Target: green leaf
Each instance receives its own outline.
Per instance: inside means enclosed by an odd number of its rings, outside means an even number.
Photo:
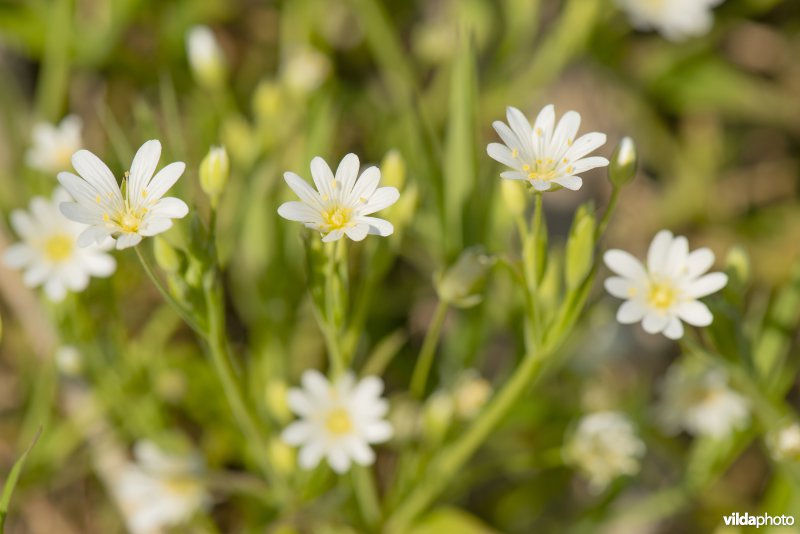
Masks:
[[[486,525],[477,518],[463,511],[453,508],[439,508],[429,513],[408,532],[408,534],[438,534],[442,533],[475,534],[492,534],[497,532]]]
[[[7,478],[3,488],[2,498],[0,498],[0,532],[4,531],[5,520],[7,516],[10,502],[12,495],[20,476],[23,467],[28,455],[36,443],[40,436],[42,431],[41,426],[35,435],[31,444],[15,463],[12,468]]]

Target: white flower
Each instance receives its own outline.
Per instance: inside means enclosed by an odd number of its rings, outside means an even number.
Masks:
[[[121,473],[115,489],[129,529],[133,534],[155,534],[188,521],[197,512],[208,507],[210,503],[209,495],[202,482],[203,464],[198,455],[176,456],[166,454],[150,441],[139,441],[134,447],[134,456],[136,463],[128,464]]]
[[[83,369],[83,358],[79,350],[75,347],[71,345],[63,345],[58,347],[55,353],[55,360],[57,368],[63,375],[68,376],[75,377],[80,375]]]
[[[662,230],[654,238],[649,249],[646,267],[637,259],[627,252],[615,249],[605,252],[604,260],[609,269],[620,276],[608,278],[605,282],[606,289],[614,297],[627,299],[618,310],[617,319],[621,324],[631,324],[641,321],[645,331],[652,334],[661,333],[672,340],[683,337],[684,330],[681,320],[696,326],[707,326],[712,323],[713,317],[707,306],[697,300],[723,288],[727,282],[727,275],[719,272],[705,274],[713,264],[715,257],[710,249],[702,248],[689,252],[687,239],[682,236],[674,237],[668,230]]]
[[[768,434],[766,440],[769,449],[775,459],[779,461],[798,461],[800,458],[800,425],[795,422],[784,425]]]
[[[533,128],[521,111],[513,107],[507,107],[508,125],[500,121],[494,121],[493,126],[505,144],[490,143],[487,148],[487,155],[514,170],[501,172],[501,178],[517,180],[526,180],[538,191],[547,191],[555,184],[577,191],[582,185],[582,180],[578,175],[590,169],[608,165],[609,161],[602,157],[585,157],[606,142],[606,134],[594,132],[576,138],[581,120],[580,114],[574,111],[568,111],[555,126],[555,111],[553,105],[547,105],[540,111]]]
[[[306,226],[325,234],[322,241],[327,242],[336,241],[345,235],[355,241],[362,241],[368,233],[387,237],[394,232],[393,225],[384,219],[367,216],[395,203],[399,197],[399,191],[393,187],[378,187],[381,175],[377,167],[369,167],[359,176],[359,158],[354,154],[348,154],[342,160],[334,175],[327,163],[321,157],[315,157],[311,163],[311,173],[317,190],[312,189],[302,178],[291,172],[285,172],[284,178],[292,190],[297,194],[301,201],[292,201],[282,204],[278,209],[278,213],[286,219],[305,223]]]
[[[186,36],[186,46],[189,63],[193,73],[199,83],[212,88],[217,87],[224,81],[226,65],[225,57],[211,29],[206,26],[199,25],[191,28]]]
[[[283,432],[281,437],[288,444],[302,447],[299,454],[299,465],[305,469],[313,469],[324,456],[336,473],[345,473],[350,467],[351,461],[361,465],[371,465],[375,459],[375,454],[369,444],[385,442],[392,437],[393,428],[384,418],[388,411],[388,402],[381,398],[383,383],[379,377],[369,376],[357,382],[353,373],[348,372],[332,384],[319,371],[307,370],[302,376],[303,389],[291,388],[288,393],[287,400],[290,407],[301,419],[288,426]]]
[[[56,173],[68,167],[72,154],[81,148],[82,142],[81,130],[83,125],[80,117],[72,114],[63,119],[59,125],[55,125],[43,122],[36,123],[32,131],[32,145],[25,154],[26,163],[31,167],[49,173]]]
[[[162,198],[186,170],[184,162],[175,162],[166,166],[153,176],[161,153],[161,143],[155,139],[144,143],[136,153],[130,169],[123,180],[125,193],[121,190],[109,168],[94,154],[86,150],[80,150],[73,155],[72,164],[80,176],[67,172],[59,173],[58,180],[78,202],[61,203],[61,212],[71,220],[90,225],[78,239],[79,246],[86,246],[94,242],[101,242],[109,236],[116,237],[116,249],[122,249],[137,245],[143,237],[157,235],[169,229],[173,224],[172,219],[185,217],[189,208],[182,200],[172,197]]]
[[[582,417],[564,450],[563,455],[566,462],[578,468],[588,479],[593,489],[599,491],[603,489],[615,478],[622,475],[634,475],[639,471],[641,459],[645,452],[645,445],[637,436],[631,423],[624,414],[617,412],[599,412]]]
[[[116,261],[104,252],[111,248],[111,241],[82,248],[78,246],[79,236],[87,229],[86,225],[68,220],[59,210],[59,204],[72,199],[67,192],[60,187],[55,189],[51,200],[35,196],[31,201],[29,211],[16,210],[11,213],[11,225],[23,241],[8,247],[4,255],[4,261],[10,267],[24,270],[23,283],[28,287],[44,286],[45,293],[51,301],[61,301],[68,291],[79,292],[87,288],[91,276],[108,278],[116,268]]]
[[[660,411],[663,423],[668,431],[675,433],[683,429],[694,435],[721,437],[730,434],[733,430],[746,427],[749,420],[749,405],[746,398],[732,390],[727,383],[727,376],[722,369],[707,369],[700,371],[681,365],[674,365],[668,372],[662,386],[662,399],[660,405]]]
[[[627,13],[633,26],[641,30],[657,29],[665,38],[674,41],[682,41],[689,37],[703,35],[711,29],[713,22],[712,8],[725,0],[616,0],[617,4]]]
[[[285,58],[282,75],[287,86],[290,90],[302,93],[310,93],[318,88],[330,74],[331,66],[329,59],[323,54],[311,48],[299,46],[290,49]]]

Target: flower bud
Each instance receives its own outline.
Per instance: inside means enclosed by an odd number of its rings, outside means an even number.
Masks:
[[[423,411],[423,416],[422,420],[424,438],[430,443],[440,443],[444,438],[450,426],[454,412],[454,404],[451,396],[447,392],[439,391],[431,395],[425,404]]]
[[[501,195],[504,203],[509,212],[514,216],[519,216],[524,214],[528,195],[522,182],[518,180],[504,179],[500,181]]]
[[[181,259],[179,254],[162,236],[155,236],[153,243],[153,249],[155,260],[158,266],[166,272],[170,274],[174,274],[180,269],[181,263]]]
[[[201,163],[200,170],[200,181],[203,191],[207,194],[211,201],[212,207],[216,207],[220,197],[225,188],[229,177],[230,165],[228,155],[224,147],[221,146],[211,147],[211,148],[206,156]]]
[[[276,379],[272,379],[266,384],[265,393],[265,399],[266,405],[271,415],[279,422],[285,423],[292,419],[292,414],[288,406],[287,401],[288,387],[284,381]]]
[[[495,264],[495,258],[485,253],[482,247],[477,246],[465,249],[457,259],[456,263],[439,275],[435,285],[440,299],[448,304],[459,307],[466,308],[476,305],[482,300],[480,292],[490,269]]]
[[[576,212],[566,245],[566,253],[565,276],[567,287],[573,289],[579,286],[592,268],[594,248],[595,218],[589,212],[588,205],[582,205]]]
[[[265,122],[277,116],[281,110],[283,99],[282,90],[279,84],[272,80],[265,80],[258,85],[253,95],[252,102],[253,110],[254,114],[260,121]]]
[[[608,169],[609,179],[615,188],[620,188],[626,185],[632,181],[636,174],[638,160],[636,148],[634,141],[629,137],[624,137],[617,146],[614,152]]]
[[[405,184],[407,171],[404,159],[398,150],[392,149],[386,153],[380,165],[381,177],[382,185],[391,186],[396,188],[402,191]]]
[[[475,417],[481,410],[492,393],[492,388],[489,382],[474,372],[466,372],[458,382],[453,393],[456,415],[463,420],[469,420]]]
[[[272,438],[267,447],[267,455],[270,464],[274,466],[279,473],[285,475],[289,475],[295,471],[296,458],[294,449],[278,438]]]
[[[83,359],[81,353],[76,347],[69,345],[63,345],[56,349],[55,358],[56,365],[60,373],[66,376],[75,377],[80,375],[83,369]]]
[[[800,460],[800,425],[795,422],[789,424],[785,424],[779,428],[767,434],[766,439],[766,443],[773,457],[779,461],[796,461]]]
[[[749,281],[751,274],[751,266],[749,256],[744,248],[740,246],[734,246],[729,251],[725,260],[726,270],[730,277],[735,280],[738,284],[743,285]]]
[[[285,58],[282,75],[288,89],[294,93],[301,94],[306,94],[314,91],[323,83],[330,73],[331,65],[327,56],[311,48],[305,47],[298,47],[291,50]]]
[[[198,83],[208,89],[219,89],[224,85],[226,76],[226,68],[224,55],[211,29],[205,26],[195,26],[188,31],[186,38],[186,45],[189,64]]]

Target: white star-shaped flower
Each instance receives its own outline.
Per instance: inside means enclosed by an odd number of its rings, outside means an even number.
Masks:
[[[202,482],[203,462],[197,454],[181,456],[166,453],[150,441],[139,441],[134,447],[134,457],[136,461],[125,466],[122,471],[114,489],[118,497],[129,530],[135,534],[151,534],[184,524],[197,512],[208,507],[210,503],[210,497]]]
[[[32,129],[32,144],[25,155],[26,163],[31,167],[49,173],[57,173],[68,166],[73,153],[81,148],[82,142],[82,122],[79,116],[69,115],[63,119],[59,125],[42,122],[37,123]]]
[[[368,233],[387,237],[394,232],[393,225],[387,221],[370,215],[395,203],[399,197],[399,191],[393,187],[378,187],[381,175],[379,169],[374,166],[367,168],[359,177],[359,158],[354,154],[348,154],[343,158],[334,175],[327,163],[321,157],[315,157],[311,163],[311,173],[316,189],[311,188],[306,181],[294,173],[286,172],[284,177],[288,185],[299,196],[300,200],[283,203],[278,209],[278,213],[286,219],[303,223],[307,226],[324,234],[323,242],[335,241],[345,236],[355,241],[362,241]]]
[[[87,226],[66,219],[59,210],[59,203],[72,200],[67,192],[59,187],[54,191],[52,201],[38,196],[31,200],[29,212],[17,210],[11,213],[11,224],[17,234],[22,238],[22,242],[9,246],[4,255],[4,261],[10,267],[24,270],[23,281],[27,287],[36,287],[42,285],[48,298],[53,301],[61,301],[68,291],[81,292],[88,286],[90,277],[109,277],[116,268],[116,260],[104,252],[112,247],[110,240],[84,248],[78,246],[78,239]]]
[[[86,150],[80,150],[73,155],[72,164],[80,176],[67,172],[60,172],[57,179],[77,201],[61,203],[61,211],[66,217],[74,221],[89,225],[77,240],[80,246],[101,242],[109,236],[116,238],[116,249],[123,249],[137,245],[144,237],[157,235],[173,227],[172,219],[181,218],[188,214],[188,207],[184,201],[173,197],[162,198],[186,170],[183,162],[170,163],[154,175],[161,153],[161,143],[155,139],[143,144],[137,152],[121,189],[110,170],[97,156]]]
[[[703,248],[690,252],[687,239],[682,236],[673,237],[671,232],[662,229],[654,238],[649,249],[646,267],[637,259],[627,252],[615,249],[605,252],[604,260],[609,269],[619,276],[607,278],[604,286],[612,296],[627,300],[618,309],[617,320],[624,325],[641,321],[645,331],[652,334],[661,333],[672,340],[683,337],[684,329],[681,320],[696,326],[707,326],[712,323],[713,317],[707,306],[697,300],[723,288],[727,284],[728,276],[720,272],[705,274],[713,264],[715,258],[711,249]]]
[[[712,8],[720,4],[725,0],[615,0],[619,7],[627,13],[634,27],[641,30],[657,29],[665,38],[674,41],[681,41],[694,36],[698,36],[708,33],[713,24]]]
[[[501,172],[501,178],[527,181],[538,191],[546,191],[556,184],[571,190],[578,190],[582,185],[582,179],[577,175],[597,167],[606,166],[610,163],[605,157],[586,157],[590,153],[601,146],[606,142],[606,134],[594,132],[576,138],[581,120],[580,114],[574,111],[568,111],[555,125],[555,111],[553,105],[547,105],[540,112],[532,128],[523,113],[514,107],[507,107],[508,125],[500,121],[494,121],[493,126],[505,144],[491,143],[487,146],[487,155],[514,170]]]
[[[564,449],[563,455],[566,462],[578,468],[588,479],[593,489],[599,492],[618,476],[635,474],[639,471],[641,459],[645,452],[645,445],[638,437],[630,421],[624,414],[617,412],[600,412],[583,416]]]
[[[384,418],[388,411],[388,402],[381,398],[383,383],[381,379],[374,376],[366,377],[357,382],[353,373],[347,372],[332,384],[319,371],[307,370],[302,376],[303,389],[292,388],[287,395],[288,406],[302,419],[288,426],[282,433],[282,438],[288,445],[301,446],[298,463],[305,469],[313,469],[324,456],[332,468],[338,473],[345,473],[354,462],[360,465],[371,465],[375,459],[375,454],[370,445],[387,441],[393,434],[392,426]]]

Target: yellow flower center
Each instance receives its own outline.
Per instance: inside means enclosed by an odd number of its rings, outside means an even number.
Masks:
[[[339,436],[351,432],[353,428],[352,421],[348,412],[342,408],[336,408],[329,413],[325,421],[325,427],[332,435]]]
[[[534,165],[527,164],[523,165],[523,171],[527,172],[529,180],[540,180],[549,181],[557,178],[561,175],[558,171],[558,164],[551,158],[541,158],[536,160]],[[570,173],[572,168],[568,166],[567,173]]]
[[[142,222],[142,218],[140,215],[130,212],[126,212],[120,217],[119,221],[119,225],[122,230],[127,233],[137,233]]]
[[[669,309],[676,303],[678,296],[677,292],[673,286],[665,282],[653,282],[650,286],[647,299],[649,304],[653,307],[663,311]]]
[[[322,215],[324,222],[331,230],[345,228],[350,222],[352,213],[352,209],[339,206],[335,207],[323,212]]]
[[[170,492],[176,495],[188,495],[197,491],[198,485],[197,480],[189,476],[173,476],[164,479],[164,487]]]
[[[57,234],[50,237],[45,241],[44,248],[45,257],[53,262],[62,262],[70,257],[74,248],[74,240],[69,236],[65,234]]]

